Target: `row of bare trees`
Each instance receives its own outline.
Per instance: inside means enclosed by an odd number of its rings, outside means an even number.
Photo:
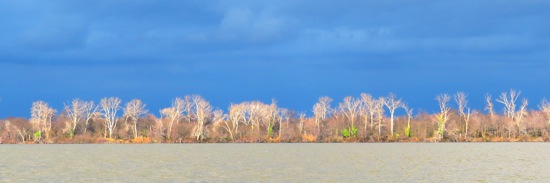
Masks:
[[[367,141],[543,141],[550,139],[550,103],[545,98],[538,106],[538,110],[528,110],[528,99],[523,99],[518,103],[521,92],[512,89],[501,94],[495,101],[503,106],[503,113],[496,112],[491,94],[485,96],[485,107],[483,111],[472,110],[468,102],[468,95],[461,91],[453,95],[445,94],[436,95],[435,99],[439,105],[439,111],[433,115],[423,112],[413,113],[413,109],[394,94],[383,97],[375,97],[364,92],[357,97],[348,96],[333,106],[333,99],[326,96],[322,97],[313,105],[311,118],[304,112],[297,112],[278,106],[275,100],[270,103],[255,101],[231,104],[226,112],[215,108],[206,100],[196,94],[173,99],[171,106],[160,110],[160,116],[156,117],[147,110],[145,104],[137,98],[124,104],[118,97],[102,98],[97,106],[94,102],[75,99],[65,104],[63,110],[58,112],[43,101],[37,101],[32,104],[30,119],[18,118],[9,118],[0,121],[0,143],[72,143],[139,142],[316,142]],[[395,116],[401,109],[402,116]]]

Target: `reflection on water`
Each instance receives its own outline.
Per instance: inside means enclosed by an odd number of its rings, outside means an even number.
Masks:
[[[144,144],[127,145],[115,144],[64,145],[0,145],[0,181],[5,182],[365,182],[495,182],[538,182],[550,180],[550,144],[546,143],[402,143],[389,143],[385,144]]]

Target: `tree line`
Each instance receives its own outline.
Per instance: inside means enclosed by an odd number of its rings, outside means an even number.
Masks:
[[[387,96],[375,97],[367,93],[361,93],[358,97],[349,96],[335,104],[329,96],[320,97],[312,108],[313,116],[307,116],[305,112],[298,112],[277,106],[275,99],[270,104],[257,101],[249,101],[230,105],[227,112],[215,108],[206,100],[198,95],[190,95],[173,99],[171,106],[160,110],[158,117],[148,111],[145,104],[140,99],[134,99],[124,104],[118,97],[102,98],[97,105],[94,101],[86,101],[75,99],[65,104],[63,109],[59,111],[53,108],[43,101],[33,102],[30,112],[31,118],[9,118],[0,120],[0,143],[165,143],[210,142],[424,142],[519,141],[548,141],[550,136],[550,103],[545,98],[538,105],[538,110],[528,110],[528,99],[518,100],[522,92],[513,89],[502,93],[494,101],[491,95],[485,95],[485,108],[481,110],[472,110],[468,104],[468,95],[463,92],[436,95],[435,100],[440,107],[437,113],[416,112],[400,98],[393,94]],[[495,104],[503,107],[503,113],[496,112]],[[403,110],[405,115],[395,116],[397,110]]]

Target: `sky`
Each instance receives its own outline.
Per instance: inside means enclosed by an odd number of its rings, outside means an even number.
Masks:
[[[96,0],[10,1],[0,1],[0,118],[12,116],[29,117],[32,101],[43,100],[61,112],[64,104],[76,98],[98,102],[103,97],[117,96],[125,102],[135,98],[143,100],[150,112],[158,116],[160,109],[171,106],[172,98],[195,94],[201,95],[217,108],[226,110],[230,104],[256,100],[268,103],[275,98],[279,106],[298,111],[309,111],[320,96],[329,96],[335,100],[331,106],[336,106],[346,96],[359,96],[363,91],[377,97],[393,93],[417,111],[437,112],[436,94],[466,92],[473,108],[482,110],[484,105],[483,96],[489,92],[495,99],[500,93],[513,88],[523,91],[521,97],[529,98],[530,108],[535,109],[542,98],[550,96],[549,80],[550,76],[550,1],[540,0],[510,1],[495,0],[475,1],[451,0],[444,1],[312,0],[242,0],[238,1],[194,0],[138,0],[132,1]],[[496,109],[502,112],[502,106],[497,104]]]

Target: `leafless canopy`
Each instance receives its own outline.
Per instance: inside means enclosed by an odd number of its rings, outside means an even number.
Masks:
[[[390,113],[390,131],[392,136],[393,136],[394,130],[394,114],[397,108],[403,107],[403,103],[402,103],[401,99],[397,99],[395,95],[391,93],[390,94],[389,96],[385,98],[384,103],[388,109]]]
[[[317,129],[317,133],[321,132],[320,131],[320,124],[321,122],[326,120],[327,116],[328,117],[331,110],[331,108],[330,104],[332,101],[332,100],[330,97],[326,96],[320,98],[319,97],[319,101],[313,106],[313,111],[315,119],[315,125]]]
[[[45,134],[47,139],[49,137],[49,133],[51,129],[52,125],[52,118],[56,111],[52,108],[45,102],[41,101],[37,101],[32,104],[31,113],[31,117],[30,121],[32,124],[35,131],[39,131]],[[39,139],[34,139],[37,140],[41,140]]]
[[[140,116],[145,114],[148,112],[145,108],[146,105],[140,100],[138,99],[134,99],[129,102],[128,102],[123,110],[126,121],[128,121],[128,120],[132,122],[134,139],[138,137],[137,130],[137,122]]]
[[[120,108],[121,101],[119,98],[115,97],[110,97],[108,98],[104,98],[100,101],[100,105],[102,109],[102,114],[105,119],[105,126],[107,129],[109,134],[109,138],[112,138],[112,135],[117,125],[117,112]]]

